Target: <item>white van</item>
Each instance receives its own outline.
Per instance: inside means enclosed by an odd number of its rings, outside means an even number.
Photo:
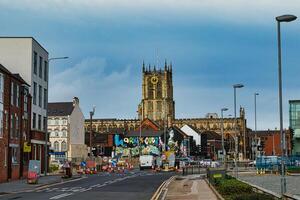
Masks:
[[[139,163],[140,169],[141,170],[143,170],[145,168],[152,168],[154,165],[154,156],[150,155],[141,155],[139,159],[140,165]]]

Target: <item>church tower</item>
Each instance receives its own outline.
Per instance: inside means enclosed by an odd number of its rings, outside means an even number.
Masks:
[[[141,102],[138,107],[139,119],[143,119],[148,118],[152,120],[157,122],[166,121],[169,123],[174,120],[175,116],[175,103],[173,99],[173,94],[172,71],[172,64],[168,65],[166,61],[165,64],[164,69],[156,69],[156,66],[151,67],[150,64],[147,68],[143,62],[142,72],[143,76],[142,83],[142,98]]]

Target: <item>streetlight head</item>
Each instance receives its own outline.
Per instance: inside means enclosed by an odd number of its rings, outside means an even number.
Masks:
[[[221,111],[227,111],[229,109],[227,108],[222,108]]]
[[[232,86],[235,88],[241,88],[245,86],[242,84],[236,84]]]
[[[255,93],[256,96],[260,94],[259,93]]]
[[[298,18],[294,15],[280,15],[282,16],[277,16],[276,19],[278,22],[290,22],[295,20]]]

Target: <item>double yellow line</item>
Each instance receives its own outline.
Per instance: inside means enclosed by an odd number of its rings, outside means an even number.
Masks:
[[[161,195],[164,190],[165,192],[164,197],[161,199],[164,199],[166,194],[168,185],[173,181],[173,178],[174,180],[176,176],[173,176],[171,177],[162,183],[158,188],[152,197],[151,200],[158,200]]]

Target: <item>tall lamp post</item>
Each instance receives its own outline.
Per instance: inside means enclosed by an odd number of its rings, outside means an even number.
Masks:
[[[284,160],[286,150],[285,146],[285,133],[283,130],[283,125],[282,96],[282,79],[281,60],[281,42],[280,23],[283,22],[289,22],[293,21],[297,19],[297,17],[293,15],[284,15],[276,17],[277,24],[278,44],[278,67],[279,87],[279,105],[280,125],[281,145],[282,152],[281,161],[281,192],[282,196],[285,192],[286,194],[286,183],[285,172],[284,165],[285,167]]]
[[[93,133],[92,124],[92,119],[95,112],[95,106],[93,106],[93,110],[91,111],[90,112],[90,129],[89,140],[90,152],[90,156],[92,159],[92,131]]]
[[[254,142],[255,146],[255,152],[253,153],[253,157],[255,160],[257,155],[258,157],[258,148],[257,144],[258,145],[257,130],[257,111],[256,100],[257,98],[256,97],[260,94],[256,92],[255,94],[254,92],[254,103],[255,119],[255,144]]]
[[[238,156],[238,143],[239,145],[238,141],[237,126],[236,109],[236,89],[238,88],[242,88],[245,86],[242,84],[235,84],[233,85],[234,91],[234,118],[235,124],[234,128],[235,136],[235,151],[234,156],[235,172],[235,176],[237,179],[238,175],[238,168],[237,164]]]
[[[44,175],[47,176],[47,172],[48,158],[48,145],[47,147],[48,139],[48,129],[46,128],[47,126],[47,120],[44,128],[45,130],[45,136],[44,153],[45,160],[43,161],[45,162],[44,169]],[[62,59],[67,59],[70,57],[52,57],[54,58],[49,58],[48,61],[48,66],[50,66],[50,61]],[[48,77],[47,87],[48,88],[49,83],[49,79]],[[48,110],[48,105],[46,105],[46,110]],[[46,70],[48,69],[43,69]],[[49,77],[49,72],[48,75]]]
[[[223,112],[227,111],[229,109],[227,108],[222,108],[221,111],[221,128],[222,144],[222,152],[223,158],[222,156],[223,164],[224,165],[225,165],[226,157],[225,149],[224,144],[224,135],[223,120]]]

